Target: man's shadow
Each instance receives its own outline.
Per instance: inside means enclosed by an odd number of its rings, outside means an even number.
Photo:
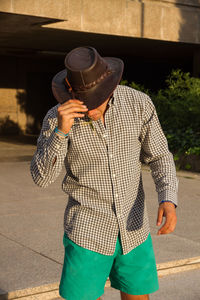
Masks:
[[[139,230],[143,225],[144,207],[144,193],[142,181],[142,177],[141,176],[140,181],[138,188],[138,193],[133,205],[128,216],[126,227],[127,232],[128,231],[132,231]]]

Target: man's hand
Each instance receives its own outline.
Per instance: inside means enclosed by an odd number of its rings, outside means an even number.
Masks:
[[[58,129],[62,131],[63,133],[67,134],[70,130],[74,122],[74,118],[79,117],[79,118],[84,117],[85,114],[88,110],[86,106],[82,104],[84,103],[83,102],[75,99],[70,99],[70,100],[59,106],[57,110],[58,112],[57,119],[58,117]]]
[[[177,221],[176,210],[174,204],[170,202],[164,202],[160,204],[158,209],[157,226],[159,226],[161,225],[163,221],[163,217],[166,217],[165,222],[161,228],[158,231],[157,235],[163,234],[167,234],[173,232],[176,226]]]

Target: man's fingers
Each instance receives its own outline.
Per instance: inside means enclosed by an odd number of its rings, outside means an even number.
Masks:
[[[88,108],[84,105],[82,101],[75,99],[71,99],[67,101],[59,106],[58,106],[57,110],[58,128],[65,134],[69,132],[73,124],[74,120],[74,118],[80,118],[84,117],[88,110]]]
[[[65,111],[60,112],[60,118],[62,118],[66,116],[67,116],[67,120],[71,120],[75,118],[81,118],[85,116],[85,113],[78,112],[76,109],[74,112],[72,110],[69,114],[69,112],[65,112]]]
[[[168,233],[170,225],[170,221],[166,219],[165,223],[164,224],[158,231],[158,235],[166,233]]]
[[[168,215],[167,217],[166,215],[166,220],[164,224],[158,231],[158,235],[163,234],[167,234],[173,232],[176,226],[176,224],[177,220],[176,215]]]
[[[168,234],[174,231],[175,227],[173,229],[172,227],[167,225],[168,226],[164,226],[160,228],[157,234],[159,235],[164,234]]]
[[[63,106],[58,107],[58,112],[67,111],[71,109],[76,110],[88,110],[86,106],[85,105],[81,105],[73,103],[74,104],[70,104]]]
[[[83,103],[83,101],[81,101],[73,99],[72,101],[72,99],[70,100],[66,102],[65,102],[58,107],[58,110],[61,110],[67,108],[65,107],[76,106],[78,105],[79,106],[85,105]]]
[[[72,105],[66,106],[65,108],[59,109],[58,107],[58,117],[60,118],[64,118],[62,117],[66,118],[66,117],[70,119],[73,117],[73,118],[78,117],[76,118],[84,116],[81,114],[80,116],[76,114],[81,113],[85,113],[89,110],[84,106],[75,104],[70,104]]]
[[[58,111],[58,113],[60,116],[64,115],[68,115],[74,113],[82,112],[86,113],[88,110],[87,108],[79,106],[75,106],[71,107],[67,107],[64,109]]]
[[[85,114],[77,113],[73,113],[72,115],[71,113],[71,118],[69,119],[80,118],[81,118],[85,116]]]
[[[83,101],[76,99],[71,99],[67,101],[62,104],[63,105],[70,103],[81,103],[79,104],[85,103]]]
[[[161,234],[165,234],[173,232],[176,226],[177,221],[176,210],[174,204],[169,202],[164,202],[159,206],[158,213],[157,226],[159,226],[162,224],[163,218],[163,217],[167,218],[165,220],[165,222],[161,228],[159,229],[157,234],[159,235]]]
[[[159,208],[158,211],[157,222],[157,226],[160,226],[161,225],[163,220],[163,216],[164,210],[161,208]]]

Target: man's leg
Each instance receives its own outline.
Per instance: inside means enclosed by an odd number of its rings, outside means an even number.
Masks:
[[[123,292],[119,292],[121,293],[121,299],[124,300],[149,300],[149,295],[131,295]]]
[[[149,297],[149,295],[133,295],[127,294],[123,292],[119,292],[121,293],[121,299],[124,300],[147,300],[151,299]],[[97,300],[101,300],[101,297],[97,298],[99,299],[95,299]]]

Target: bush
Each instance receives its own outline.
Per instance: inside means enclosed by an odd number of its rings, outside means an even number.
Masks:
[[[132,82],[129,86],[147,93],[151,98],[154,103],[163,129],[168,140],[170,150],[174,153],[176,159],[183,155],[200,155],[200,79],[191,77],[189,73],[184,73],[180,70],[173,70],[166,80],[166,88],[154,93],[152,93],[144,88],[144,86]]]
[[[163,90],[159,90],[156,95],[152,95],[152,99],[157,109],[164,130],[172,130],[175,132],[180,129],[186,130],[191,129],[194,131],[198,131],[200,128],[200,79],[196,78],[190,77],[189,73],[184,73],[179,70],[173,71],[166,81],[167,85],[167,88]]]

